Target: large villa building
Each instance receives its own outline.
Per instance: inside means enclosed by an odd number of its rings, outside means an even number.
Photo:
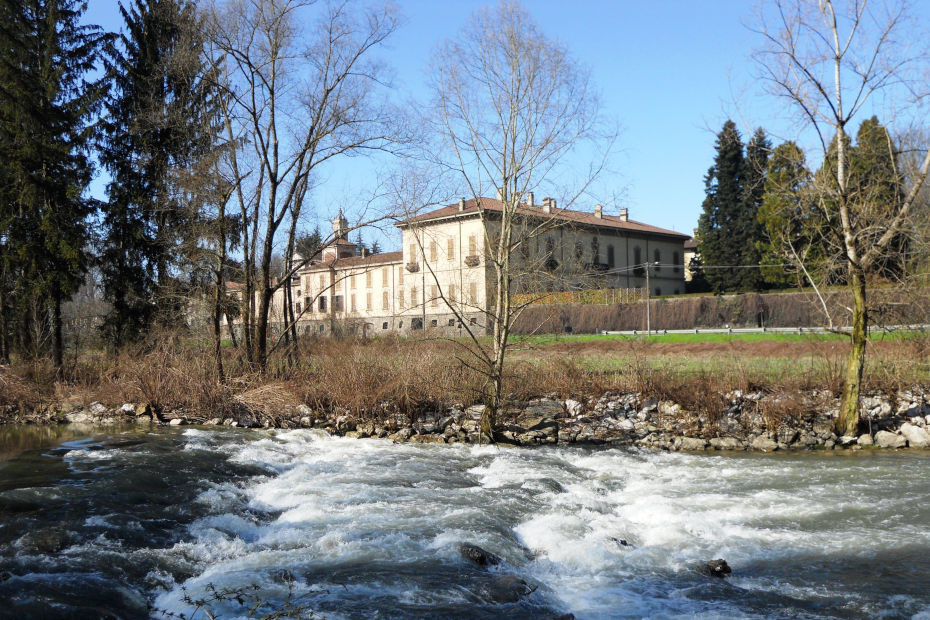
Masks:
[[[486,310],[493,296],[494,270],[486,257],[485,246],[494,241],[503,204],[494,198],[465,200],[401,221],[402,251],[363,255],[348,238],[348,224],[341,214],[333,223],[333,240],[290,281],[294,310],[300,333],[327,333],[341,325],[368,333],[428,329],[454,331],[461,327],[460,319],[480,328],[488,328]],[[526,298],[549,291],[579,290],[583,288],[645,290],[648,282],[649,295],[672,295],[684,292],[684,244],[689,236],[631,220],[625,208],[616,216],[604,214],[600,205],[587,212],[557,208],[555,199],[545,198],[538,205],[529,193],[519,212],[518,245],[511,254],[514,291]],[[280,321],[284,295],[280,290],[273,305],[272,322]]]

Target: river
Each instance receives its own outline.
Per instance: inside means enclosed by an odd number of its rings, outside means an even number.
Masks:
[[[930,619],[930,453],[919,451],[767,454],[686,454],[570,447],[536,449],[422,445],[336,438],[313,431],[75,429],[53,432],[0,428],[0,617],[204,617],[194,602],[206,599],[205,609],[224,618],[260,616],[288,608],[303,617],[351,618],[438,617],[676,617],[893,617]],[[462,557],[458,546],[467,541],[503,558],[497,566],[483,568]],[[703,560],[725,558],[734,572],[725,580],[702,575],[697,569]]]

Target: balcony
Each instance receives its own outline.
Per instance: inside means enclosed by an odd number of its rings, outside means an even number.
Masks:
[[[479,256],[475,255],[469,255],[464,258],[464,262],[467,266],[471,267],[475,267],[480,264],[480,260]]]
[[[412,273],[414,273],[418,272],[420,268],[418,262],[408,262],[405,266],[406,270]]]

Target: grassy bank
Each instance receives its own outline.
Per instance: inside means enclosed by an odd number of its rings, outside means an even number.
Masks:
[[[70,358],[64,377],[57,379],[47,362],[19,360],[0,370],[0,407],[8,416],[40,409],[50,403],[103,404],[114,407],[127,402],[152,404],[157,410],[191,411],[204,417],[218,417],[247,408],[274,419],[300,404],[319,410],[338,409],[364,418],[400,414],[414,418],[421,413],[460,403],[466,406],[480,402],[483,380],[463,348],[450,341],[384,338],[373,340],[302,340],[294,356],[273,355],[267,373],[260,375],[243,363],[236,349],[225,348],[227,382],[217,382],[209,348],[179,337],[162,337],[120,353],[87,352]],[[674,401],[695,411],[712,413],[724,404],[722,395],[734,389],[794,394],[818,389],[839,394],[847,347],[842,336],[781,334],[687,334],[648,339],[616,336],[525,337],[515,342],[507,369],[506,389],[511,399],[521,402],[544,395],[578,398],[607,392],[638,392]],[[887,393],[925,382],[930,374],[930,338],[914,336],[904,339],[875,340],[870,344],[866,390]]]

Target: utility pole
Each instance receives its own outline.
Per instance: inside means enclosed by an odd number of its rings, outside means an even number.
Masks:
[[[650,266],[654,265],[658,266],[659,265],[658,261],[651,263],[645,263],[646,287],[646,311],[647,333],[647,337],[651,335],[650,310],[650,299],[651,291],[649,281],[649,274]]]

